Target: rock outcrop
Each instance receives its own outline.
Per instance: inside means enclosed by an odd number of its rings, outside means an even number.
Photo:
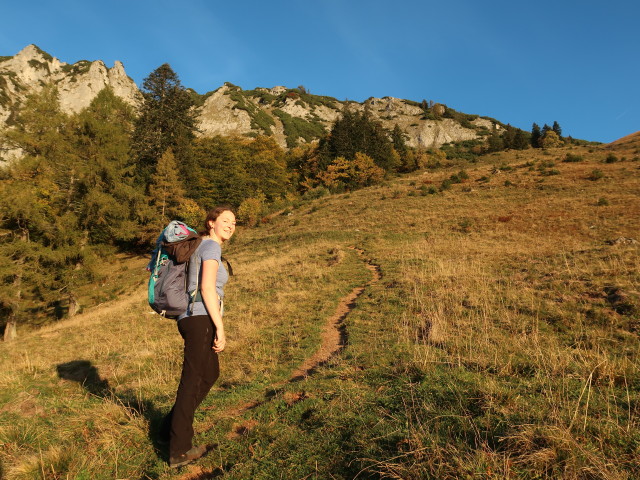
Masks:
[[[306,92],[281,86],[245,91],[231,84],[226,84],[204,96],[203,103],[197,110],[199,136],[225,135],[252,136],[260,134],[272,135],[283,146],[287,147],[316,140],[328,130],[346,107],[354,112],[366,110],[387,129],[392,130],[397,124],[405,134],[409,146],[427,148],[440,146],[446,143],[475,139],[500,126],[494,120],[461,114],[449,115],[445,106],[436,103],[430,113],[415,102],[390,97],[369,99],[364,102],[340,101],[330,97],[311,95]],[[61,109],[67,113],[76,113],[87,107],[100,91],[108,86],[120,97],[135,108],[139,107],[142,96],[134,81],[126,75],[123,64],[117,60],[111,69],[101,61],[80,61],[73,64],[67,64],[41,50],[36,45],[29,45],[13,57],[0,57],[0,130],[6,128],[12,114],[20,109],[27,95],[41,89],[44,85],[54,83],[58,89]]]
[[[102,61],[80,61],[72,65],[63,62],[41,50],[36,45],[29,45],[12,57],[4,57],[0,62],[0,128],[2,128],[13,111],[18,109],[28,94],[36,92],[49,83],[55,84],[58,88],[61,109],[68,113],[76,113],[87,107],[99,92],[107,86],[113,87],[114,93],[137,109],[141,98],[141,94],[134,81],[126,75],[123,65],[118,60],[110,70]]]

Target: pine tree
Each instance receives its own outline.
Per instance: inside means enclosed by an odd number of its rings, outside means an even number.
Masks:
[[[497,152],[503,150],[505,146],[502,136],[494,128],[494,130],[487,140],[487,148],[489,152]]]
[[[531,137],[531,146],[534,148],[540,148],[540,144],[539,144],[542,134],[539,126],[535,123],[534,122],[532,126]]]
[[[140,182],[145,184],[149,182],[161,155],[170,148],[173,150],[183,175],[188,175],[191,170],[191,146],[196,128],[192,97],[181,84],[177,75],[168,64],[163,64],[154,71],[144,80],[142,91],[144,101],[139,118],[136,122],[133,137],[133,147],[134,157],[137,162],[137,176]]]
[[[530,140],[527,133],[521,129],[517,129],[513,140],[513,144],[512,148],[519,150],[524,150],[530,147]]]
[[[392,142],[388,133],[379,122],[374,121],[366,110],[362,113],[353,113],[346,108],[342,116],[335,122],[329,135],[321,140],[319,147],[320,154],[323,159],[320,166],[323,171],[335,158],[342,157],[348,160],[353,160],[358,152],[362,153],[372,158],[378,166],[387,171],[394,171],[399,165],[399,155],[394,151]]]
[[[508,123],[502,136],[503,148],[506,149],[512,149],[514,148],[516,132],[517,129],[513,127]]]
[[[552,127],[552,131],[555,132],[559,139],[562,139],[562,130],[558,122],[556,121],[555,120]]]

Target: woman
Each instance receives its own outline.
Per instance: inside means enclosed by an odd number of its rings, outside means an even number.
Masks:
[[[222,262],[221,255],[221,247],[235,232],[235,216],[229,207],[221,206],[210,211],[205,220],[205,229],[202,242],[191,256],[188,275],[188,290],[192,296],[188,310],[178,318],[178,329],[184,340],[184,358],[182,372],[174,406],[168,415],[164,418],[161,428],[161,441],[169,441],[169,466],[174,467],[184,465],[202,456],[206,451],[206,446],[192,446],[194,413],[198,406],[206,396],[219,375],[218,353],[223,352],[227,343],[222,319],[224,288],[229,276]]]

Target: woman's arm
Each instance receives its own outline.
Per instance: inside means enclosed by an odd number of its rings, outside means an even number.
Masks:
[[[226,340],[222,318],[220,310],[220,306],[216,289],[216,279],[219,266],[217,260],[210,259],[202,262],[202,275],[200,287],[202,299],[216,329],[216,333],[213,346],[213,350],[217,352],[223,351],[226,345]]]

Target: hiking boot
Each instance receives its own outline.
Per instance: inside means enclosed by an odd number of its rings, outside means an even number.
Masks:
[[[169,467],[179,467],[187,464],[203,456],[207,450],[205,445],[197,447],[193,447],[185,453],[177,456],[178,457],[169,457]]]

